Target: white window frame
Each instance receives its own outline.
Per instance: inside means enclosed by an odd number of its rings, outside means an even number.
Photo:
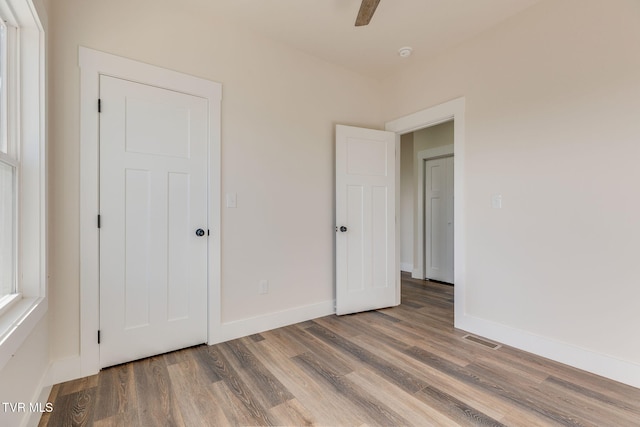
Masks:
[[[45,139],[46,132],[45,113],[45,33],[46,15],[40,0],[0,0],[0,15],[11,25],[17,28],[14,57],[16,69],[14,83],[8,86],[8,125],[18,161],[17,176],[18,184],[17,205],[17,294],[12,295],[11,304],[5,304],[0,313],[0,370],[11,359],[47,311],[46,264],[46,162]]]
[[[12,306],[21,297],[19,289],[15,289],[17,280],[17,234],[16,229],[19,218],[16,193],[19,187],[18,178],[20,174],[20,162],[17,144],[15,107],[17,103],[16,80],[18,68],[16,64],[17,58],[17,29],[0,9],[0,18],[5,21],[0,24],[5,26],[5,44],[2,53],[2,63],[0,69],[0,74],[3,78],[0,90],[0,145],[6,145],[6,152],[0,151],[0,160],[14,169],[13,233],[14,256],[13,284],[14,292],[0,297],[0,316]]]

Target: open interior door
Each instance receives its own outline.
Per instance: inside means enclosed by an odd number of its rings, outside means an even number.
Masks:
[[[400,272],[398,266],[398,236],[396,224],[396,210],[399,180],[397,176],[399,169],[399,157],[396,153],[399,146],[399,136],[391,132],[336,125],[336,311],[339,315],[394,306],[400,304]]]

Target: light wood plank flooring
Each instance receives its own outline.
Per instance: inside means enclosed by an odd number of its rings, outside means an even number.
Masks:
[[[532,426],[570,425],[591,426],[640,426],[640,390],[504,346],[494,350],[478,343],[463,339],[464,333],[453,328],[453,288],[447,285],[413,280],[403,275],[402,303],[399,307],[340,317],[330,316],[209,347],[204,345],[105,369],[97,375],[53,386],[50,399],[55,410],[42,418],[40,426],[224,426],[228,425],[419,426],[485,425]]]

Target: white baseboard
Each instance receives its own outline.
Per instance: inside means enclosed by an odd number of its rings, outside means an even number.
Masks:
[[[331,300],[315,304],[303,306],[251,318],[223,323],[220,331],[212,337],[209,345],[247,336],[258,333],[325,316],[335,314],[335,300]]]
[[[79,355],[57,360],[53,363],[50,370],[49,379],[49,385],[56,384],[84,377],[81,367],[81,359]]]
[[[335,299],[324,302],[268,314],[262,316],[225,323],[221,327],[212,337],[209,345],[230,340],[313,319],[335,313]],[[76,379],[83,377],[81,360],[81,356],[73,356],[53,362],[43,385],[52,385]]]
[[[421,280],[425,278],[421,269],[413,269],[412,272],[412,278]]]
[[[400,266],[401,271],[404,272],[409,272],[409,273],[413,272],[413,264],[411,263],[401,263]]]
[[[541,336],[476,317],[465,315],[456,321],[455,327],[480,336],[562,363],[635,387],[640,389],[640,365],[580,347]]]
[[[52,364],[50,363],[47,369],[41,378],[33,397],[30,401],[30,403],[39,403],[43,408],[46,403],[52,388],[50,374],[51,372]],[[42,413],[38,412],[27,411],[20,425],[23,427],[38,427]]]

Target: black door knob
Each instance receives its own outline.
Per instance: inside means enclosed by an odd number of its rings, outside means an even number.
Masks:
[[[197,229],[195,233],[197,236],[201,237],[205,235],[205,231],[204,230],[200,228],[201,229]]]
[[[346,226],[342,226],[338,229],[342,232],[346,232],[347,231],[347,227]]]

